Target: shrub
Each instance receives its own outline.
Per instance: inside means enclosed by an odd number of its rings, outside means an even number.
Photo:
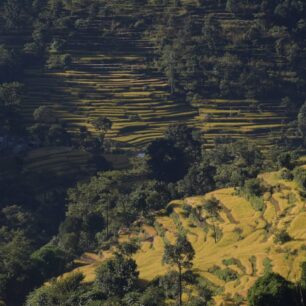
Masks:
[[[222,280],[227,282],[237,280],[238,278],[238,273],[235,271],[229,268],[222,269],[218,266],[214,266],[210,268],[209,267],[208,272],[209,272],[215,275]]]
[[[281,153],[277,158],[277,161],[279,168],[284,168],[284,167],[290,170],[292,170],[294,167],[296,163],[296,154],[293,152],[283,152],[285,153]]]
[[[182,205],[183,213],[186,218],[190,216],[192,210],[192,206],[187,204],[184,204]]]
[[[256,179],[250,179],[246,181],[244,186],[243,188],[245,193],[249,194],[249,195],[258,197],[262,195],[264,190],[263,191],[263,187],[259,179],[255,178]]]
[[[72,59],[71,55],[67,54],[60,55],[54,54],[50,55],[50,56],[47,61],[47,65],[48,69],[66,69],[70,67],[72,63]]]
[[[269,273],[272,272],[272,261],[267,257],[265,257],[263,261],[263,264],[265,273]]]
[[[282,230],[275,233],[275,235],[274,242],[279,244],[283,244],[291,240],[292,239],[289,234],[288,234],[286,230]]]
[[[301,168],[296,168],[293,173],[294,175],[294,180],[299,184],[302,189],[306,189],[306,170]]]
[[[255,276],[257,271],[256,265],[257,261],[256,257],[255,256],[251,256],[250,258],[249,256],[249,262],[251,263],[252,269],[252,275]]]
[[[280,176],[282,179],[291,181],[293,179],[293,175],[290,170],[289,170],[285,168],[281,170],[280,175]]]

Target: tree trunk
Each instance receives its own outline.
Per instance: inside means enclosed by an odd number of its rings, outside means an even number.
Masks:
[[[299,288],[301,301],[301,305],[304,306],[305,306],[303,294],[303,293],[300,283],[298,286]]]
[[[182,269],[180,263],[178,267],[179,269],[179,306],[182,306]]]
[[[109,235],[109,203],[107,203],[106,212],[106,226],[107,238]]]

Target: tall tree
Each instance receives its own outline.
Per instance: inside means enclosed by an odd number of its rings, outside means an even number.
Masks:
[[[167,182],[174,182],[182,178],[186,174],[187,168],[187,164],[185,155],[182,149],[175,147],[173,140],[163,139],[153,141],[147,148],[148,160],[148,165],[153,177],[155,179]]]
[[[182,306],[182,275],[183,269],[190,269],[193,265],[192,261],[195,255],[195,252],[190,242],[188,241],[186,236],[180,233],[174,245],[166,244],[165,247],[162,262],[171,266],[175,266],[178,270],[179,274],[178,281],[179,290],[178,297],[179,305]]]
[[[108,131],[112,128],[112,121],[106,117],[104,116],[102,116],[95,119],[91,122],[93,126],[97,131],[99,135],[97,141],[98,139],[98,144],[96,147],[97,151],[101,151],[103,148],[105,136]]]
[[[136,262],[132,259],[123,257],[122,255],[116,254],[114,258],[107,261],[100,266],[96,271],[96,276],[95,287],[104,294],[108,297],[112,297],[117,296],[122,297],[127,293],[133,291],[136,287],[137,282],[139,273],[138,274]]]
[[[219,200],[214,197],[212,197],[212,198],[206,201],[203,205],[203,209],[208,212],[209,215],[212,221],[213,225],[214,237],[215,243],[217,242],[217,238],[216,227],[215,222],[218,215],[218,213],[221,208]]]
[[[306,134],[306,102],[305,102],[300,109],[300,110],[298,114],[298,127],[299,131],[301,134],[305,142]]]

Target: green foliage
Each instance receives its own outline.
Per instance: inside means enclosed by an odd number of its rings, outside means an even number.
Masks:
[[[245,275],[246,273],[246,269],[244,265],[243,265],[239,259],[233,258],[227,258],[229,259],[225,259],[221,262],[226,266],[232,265],[236,265]]]
[[[216,166],[216,174],[214,177],[217,187],[232,186],[243,186],[245,181],[245,180],[256,177],[263,168],[264,157],[257,146],[245,143],[240,141],[238,141],[231,144],[220,144],[216,145],[215,149],[208,153],[204,158],[212,165]]]
[[[48,59],[47,64],[47,68],[50,69],[67,69],[71,66],[72,62],[72,58],[71,55],[67,54],[60,55],[56,54],[51,54]]]
[[[290,170],[289,170],[285,168],[281,170],[280,176],[282,179],[290,181],[293,180],[293,175]]]
[[[31,285],[36,281],[31,279],[32,268],[32,264],[30,260],[30,255],[33,250],[30,240],[27,238],[21,230],[10,231],[4,226],[0,228],[0,297],[7,301],[13,301],[16,303],[20,302],[25,293],[31,288]]]
[[[127,259],[122,256],[117,254],[115,258],[111,259],[104,263],[96,270],[96,274],[95,287],[108,297],[117,296],[121,297],[136,288],[136,284],[138,279],[138,275],[137,266],[133,259]]]
[[[48,123],[50,124],[58,122],[58,119],[56,114],[53,108],[48,106],[39,106],[39,107],[35,109],[33,113],[33,117],[36,122],[43,123]]]
[[[149,180],[142,183],[135,187],[132,191],[130,195],[129,200],[134,208],[146,215],[149,212],[153,210],[158,210],[166,207],[166,206],[170,200],[170,195],[166,185],[164,183],[154,180]]]
[[[125,256],[131,257],[129,256],[131,256],[139,250],[140,246],[138,241],[134,239],[128,242],[124,242],[119,244],[118,249],[119,249],[119,253]]]
[[[165,245],[163,257],[162,262],[167,265],[174,266],[178,269],[178,293],[179,305],[182,305],[182,269],[190,269],[192,266],[192,261],[195,255],[195,252],[190,242],[188,241],[186,235],[180,234],[177,239],[174,245],[168,243]]]
[[[248,194],[252,196],[256,196],[259,197],[263,194],[263,190],[264,190],[260,180],[256,178],[257,179],[251,179],[246,181],[244,187],[244,191]]]
[[[271,273],[272,271],[273,266],[272,263],[271,259],[270,259],[267,257],[265,257],[263,261],[263,264],[265,273]]]
[[[255,210],[260,211],[264,211],[265,207],[265,204],[262,195],[264,193],[265,189],[262,184],[260,180],[256,178],[257,179],[251,179],[246,181],[245,184],[241,190],[239,191],[241,195],[245,197],[251,204]]]
[[[50,285],[41,287],[29,294],[26,301],[26,306],[44,306],[63,305],[67,306],[72,305],[76,305],[80,303],[80,294],[85,291],[83,287],[82,289],[81,283],[84,277],[81,273],[76,273],[61,280],[57,280],[53,281]]]
[[[22,120],[20,113],[20,107],[23,101],[24,91],[24,87],[21,83],[17,82],[13,82],[9,83],[4,83],[0,84],[0,119],[1,127],[2,131],[13,133],[19,133],[23,131],[23,127]]]
[[[211,166],[205,162],[200,163],[196,163],[190,167],[187,173],[183,179],[178,182],[177,187],[178,194],[181,196],[202,195],[214,189],[216,184],[214,177],[216,171],[215,167]]]
[[[248,292],[248,301],[251,306],[255,306],[278,305],[280,306],[285,305],[294,305],[293,291],[291,283],[287,281],[279,275],[274,273],[267,273],[258,279]]]
[[[95,129],[96,129],[101,133],[105,134],[107,131],[111,129],[112,125],[112,124],[111,120],[104,116],[103,116],[95,119],[91,122]]]
[[[228,282],[233,281],[238,279],[238,277],[239,277],[237,272],[229,268],[221,269],[221,268],[217,266],[214,266],[210,268],[209,267],[208,272],[209,272],[215,275],[222,280]]]
[[[186,174],[187,168],[186,158],[183,151],[174,145],[173,141],[164,139],[160,139],[152,142],[147,148],[147,152],[146,152],[149,157],[148,162],[148,166],[153,178],[161,181],[170,182],[175,182],[182,178]]]
[[[8,29],[19,29],[25,26],[29,21],[29,17],[30,17],[27,11],[27,5],[29,5],[26,0],[5,0],[3,6],[4,9],[3,16],[5,20],[5,24]]]
[[[289,234],[288,234],[286,230],[280,230],[275,233],[274,242],[279,244],[283,244],[290,241],[291,239],[292,241],[292,239]]]
[[[252,275],[255,276],[257,272],[257,260],[256,256],[252,255],[253,256],[249,257],[249,262],[251,263],[252,271]]]
[[[167,244],[165,247],[163,258],[163,262],[171,266],[176,266],[180,269],[184,269],[182,268],[189,269],[192,265],[192,261],[195,255],[195,251],[190,243],[184,235],[180,235],[177,239],[175,245]]]
[[[277,157],[277,163],[279,168],[286,168],[290,170],[291,170],[295,167],[297,160],[297,156],[296,152],[292,151],[294,152],[284,152],[280,153]]]
[[[299,167],[298,167],[294,170],[293,174],[294,176],[294,180],[299,184],[300,188],[304,191],[306,190],[306,170],[303,169]]]
[[[64,251],[55,246],[51,245],[46,245],[41,248],[37,250],[31,255],[31,259],[33,263],[35,268],[41,276],[41,280],[43,281],[52,277],[60,275],[63,272],[68,259]]]
[[[179,123],[177,124],[173,124],[168,127],[164,134],[165,138],[174,142],[174,146],[182,150],[185,154],[189,164],[193,163],[200,158],[201,154],[201,146],[200,142],[196,138],[196,133],[195,129],[187,126],[186,124]]]

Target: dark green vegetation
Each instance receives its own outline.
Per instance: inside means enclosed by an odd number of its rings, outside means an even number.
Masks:
[[[0,0],[0,277],[0,300],[9,305],[50,305],[162,305],[166,299],[177,299],[181,305],[182,283],[193,284],[200,294],[189,305],[205,305],[214,293],[187,269],[194,255],[184,238],[167,248],[165,263],[178,267],[179,275],[174,271],[150,284],[140,284],[136,264],[130,257],[136,246],[121,246],[120,253],[97,270],[97,281],[91,285],[82,285],[82,274],[62,280],[53,279],[48,287],[40,287],[45,282],[73,268],[72,260],[85,251],[94,251],[116,245],[119,232],[135,225],[139,219],[154,223],[153,214],[166,206],[171,199],[204,193],[226,186],[236,186],[261,210],[263,187],[254,179],[262,170],[286,168],[283,172],[284,178],[296,180],[305,191],[306,185],[305,172],[295,169],[298,154],[303,152],[306,137],[305,68],[306,3],[301,0],[266,1],[262,0],[242,1],[180,1],[134,0],[116,1],[82,0],[76,1],[48,0]],[[262,305],[283,294],[285,301],[292,293],[296,300],[304,294],[305,284],[303,277],[298,288],[273,275],[269,275],[258,281],[248,296],[257,305]],[[265,148],[246,141],[234,141],[242,136],[255,136]],[[291,239],[287,233],[280,232],[275,234],[279,244]],[[213,219],[217,204],[212,201],[205,206]],[[234,277],[231,271],[217,270],[223,278]],[[138,151],[145,152],[145,156],[136,156]],[[183,121],[189,124],[174,124]]]

